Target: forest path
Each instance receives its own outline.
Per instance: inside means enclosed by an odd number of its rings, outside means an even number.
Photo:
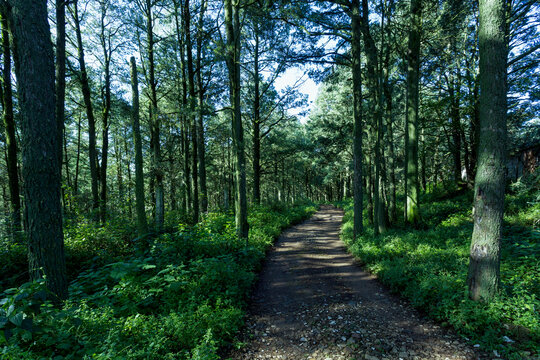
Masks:
[[[312,218],[283,232],[266,261],[248,311],[247,325],[242,336],[245,346],[229,355],[232,359],[320,359],[324,360],[355,359],[379,360],[386,359],[479,359],[482,355],[459,338],[426,319],[404,302],[392,295],[372,276],[361,269],[346,249],[339,236],[343,214],[341,210],[324,205]]]

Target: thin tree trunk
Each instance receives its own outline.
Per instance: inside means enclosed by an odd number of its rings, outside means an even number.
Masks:
[[[24,189],[28,219],[27,228],[29,271],[31,279],[45,278],[46,286],[59,299],[68,298],[60,198],[61,179],[58,152],[59,148],[58,129],[55,114],[55,80],[54,55],[47,15],[47,2],[31,0],[11,0],[12,18],[11,30],[14,36],[17,80],[22,118],[22,149]]]
[[[75,169],[74,190],[74,194],[78,196],[78,183],[80,159],[81,141],[81,129],[82,115],[80,115],[79,118],[77,126],[77,147],[76,164]]]
[[[361,29],[363,33],[364,47],[367,63],[367,76],[372,100],[371,105],[372,112],[374,116],[372,129],[375,136],[374,159],[375,172],[374,173],[373,199],[374,207],[374,233],[377,235],[386,231],[384,215],[384,204],[381,197],[380,185],[381,185],[380,177],[381,169],[381,139],[383,134],[381,100],[382,96],[380,83],[378,75],[378,58],[376,45],[371,35],[369,27],[369,9],[367,0],[362,0],[362,14]]]
[[[506,126],[507,102],[507,77],[506,72],[508,48],[506,33],[506,8],[504,0],[480,0],[479,9],[480,91],[480,139],[478,157],[478,166],[475,184],[474,211],[474,226],[471,243],[468,281],[470,296],[473,300],[490,301],[496,294],[499,288],[500,276],[500,247],[504,210],[505,170],[507,133]]]
[[[451,150],[453,158],[453,176],[456,183],[460,182],[461,178],[461,137],[460,110],[460,105],[458,91],[456,88],[457,86],[452,78],[452,83],[450,86],[449,92],[451,105],[450,113],[451,123],[451,132],[453,141],[451,145]]]
[[[353,235],[355,239],[363,232],[363,199],[362,176],[362,163],[363,159],[362,148],[362,134],[363,130],[362,119],[362,92],[361,75],[362,71],[361,66],[361,28],[360,5],[358,0],[352,0],[351,23],[352,32],[351,45],[352,67],[353,91],[353,115],[354,119],[353,154],[353,198],[354,217],[353,224]]]
[[[151,126],[153,130],[153,168],[155,184],[155,225],[157,231],[162,231],[164,222],[164,199],[163,174],[161,154],[160,131],[161,124],[158,112],[157,83],[155,79],[155,71],[154,48],[155,42],[154,38],[152,9],[153,3],[151,0],[146,0],[147,32],[148,51],[149,81],[151,104]]]
[[[236,157],[235,161],[236,193],[236,225],[238,237],[245,239],[247,245],[248,238],[249,226],[247,220],[246,172],[246,165],[244,149],[244,141],[240,103],[240,88],[241,84],[240,67],[240,31],[239,8],[237,3],[233,5],[231,0],[225,0],[225,25],[227,36],[227,48],[226,61],[229,72],[230,97],[232,110],[232,122],[233,144]]]
[[[197,121],[195,113],[196,98],[195,87],[195,73],[193,67],[193,61],[191,36],[190,25],[191,18],[190,13],[190,4],[189,0],[185,0],[183,11],[183,23],[185,39],[185,44],[187,59],[188,88],[189,92],[188,105],[189,121],[191,125],[192,157],[192,168],[193,200],[193,223],[197,223],[199,220],[199,201],[198,178],[198,166],[197,162],[198,158],[197,135]]]
[[[18,168],[17,163],[17,155],[18,151],[13,110],[13,97],[11,81],[11,51],[9,37],[7,14],[2,13],[1,16],[3,59],[3,84],[2,88],[3,118],[5,129],[7,157],[6,158],[10,198],[10,221],[14,232],[21,230],[21,206]]]
[[[59,162],[62,163],[62,147],[65,124],[64,126],[65,112],[65,96],[66,82],[65,78],[66,68],[66,27],[65,12],[66,0],[56,0],[56,110],[57,128],[60,145],[59,156]]]
[[[92,207],[97,212],[99,204],[98,181],[98,172],[96,146],[96,135],[95,120],[88,77],[85,60],[84,53],[78,8],[78,1],[74,1],[73,6],[73,16],[75,27],[77,40],[78,54],[78,59],[80,67],[80,79],[85,106],[88,120],[89,142],[89,157],[91,181],[92,203]]]
[[[261,146],[260,123],[260,84],[259,61],[259,45],[260,47],[259,30],[257,20],[255,20],[254,30],[255,34],[254,61],[254,92],[253,115],[253,171],[254,175],[253,194],[254,201],[256,204],[260,204],[260,191],[261,169],[260,163],[261,157]]]
[[[202,58],[203,36],[204,16],[207,4],[207,0],[202,0],[201,9],[199,15],[199,21],[197,35],[197,58],[196,58],[198,98],[198,116],[197,139],[197,150],[199,165],[199,176],[200,188],[201,208],[202,212],[207,213],[208,211],[208,199],[206,175],[205,143],[204,126],[204,91],[202,79]]]
[[[133,99],[132,112],[133,132],[134,136],[135,156],[135,191],[137,215],[137,227],[139,236],[145,235],[148,231],[144,200],[144,183],[142,151],[142,144],[140,130],[139,107],[139,102],[138,79],[135,57],[131,57],[130,61],[131,65],[131,78]]]
[[[101,189],[100,198],[100,219],[102,223],[105,223],[107,215],[107,168],[109,141],[109,121],[111,106],[111,77],[110,68],[111,56],[110,39],[106,39],[105,28],[106,9],[107,4],[102,4],[101,23],[101,31],[100,38],[104,59],[104,78],[105,76],[104,93],[103,122],[102,137],[102,148],[100,172]]]

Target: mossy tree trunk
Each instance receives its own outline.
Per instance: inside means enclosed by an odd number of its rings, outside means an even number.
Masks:
[[[502,0],[480,0],[479,5],[480,96],[479,101],[479,113],[480,127],[478,157],[478,165],[475,182],[474,211],[474,226],[471,244],[468,277],[470,297],[478,301],[490,301],[498,291],[500,279],[500,247],[504,210],[505,168],[507,132],[506,127],[507,103],[507,75],[506,71],[508,48],[506,33],[506,2]]]
[[[28,221],[27,228],[29,271],[31,279],[46,277],[46,285],[58,299],[64,299],[68,296],[60,197],[61,179],[58,152],[60,148],[55,110],[55,78],[54,55],[47,13],[47,0],[14,0],[9,3],[12,7],[12,20],[11,28],[15,44],[16,70],[22,120],[22,156],[23,162],[22,173],[25,180],[23,187],[25,196]]]

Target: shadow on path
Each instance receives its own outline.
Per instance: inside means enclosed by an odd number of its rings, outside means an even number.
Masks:
[[[269,255],[253,295],[243,338],[246,346],[230,355],[232,359],[318,359],[327,360],[350,359],[404,359],[480,359],[481,355],[459,338],[420,316],[416,311],[398,298],[392,295],[369,274],[361,269],[338,237],[343,214],[341,210],[324,205],[312,218],[285,231],[280,237],[274,249]]]

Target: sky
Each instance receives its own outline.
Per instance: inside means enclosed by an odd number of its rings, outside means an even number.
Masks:
[[[275,80],[275,88],[280,92],[286,89],[287,86],[293,86],[299,79],[303,79],[302,83],[299,87],[298,91],[308,96],[308,103],[307,108],[298,108],[289,110],[289,114],[297,116],[301,111],[308,110],[305,116],[299,116],[300,121],[304,124],[306,123],[309,116],[309,112],[314,104],[317,97],[320,84],[315,83],[308,75],[304,69],[299,66],[295,66],[288,69],[279,77]]]

